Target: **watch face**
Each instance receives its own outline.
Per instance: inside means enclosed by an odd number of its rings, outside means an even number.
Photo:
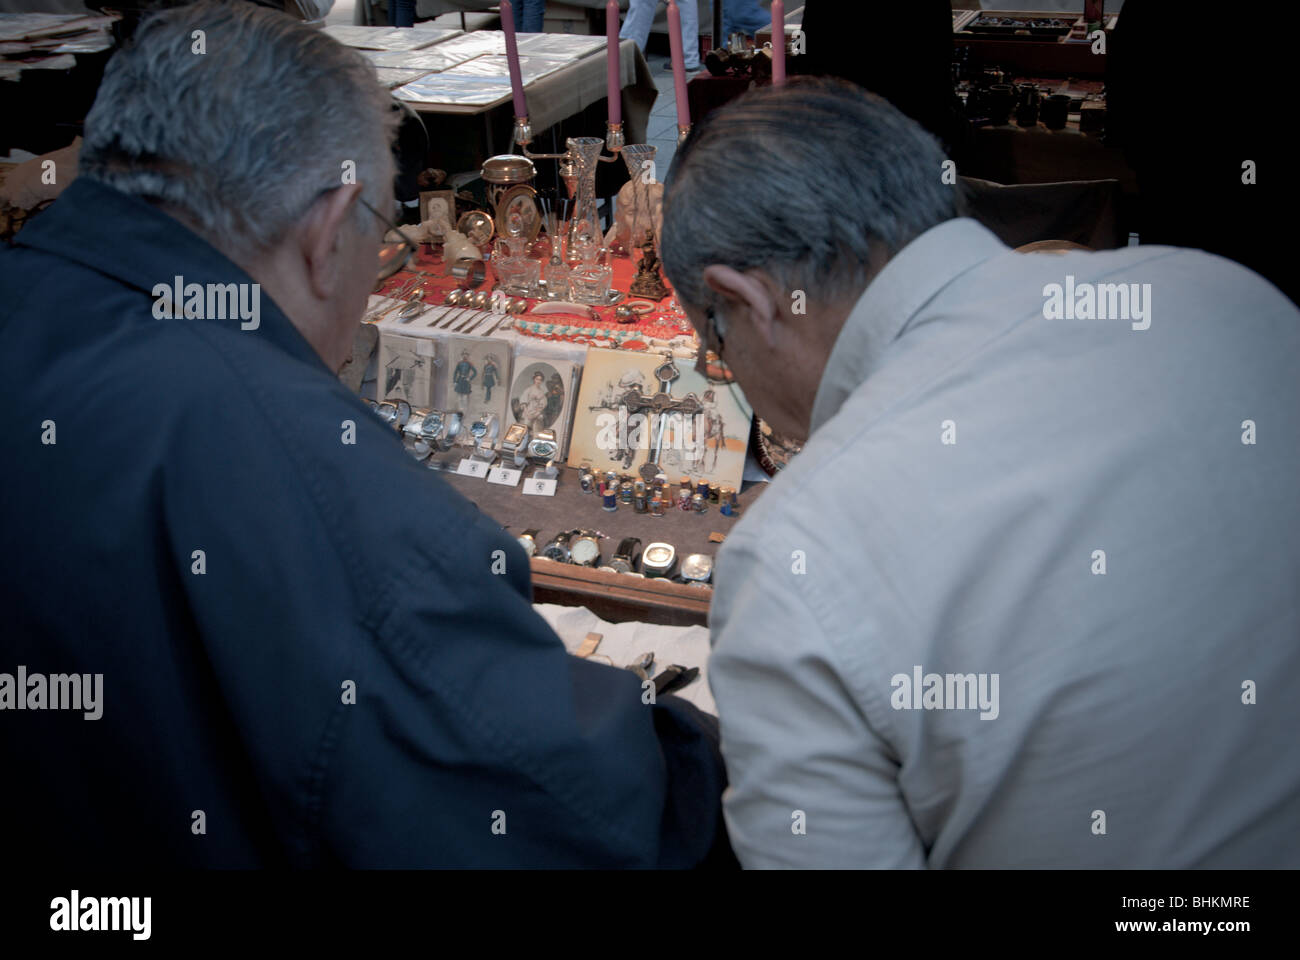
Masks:
[[[553,441],[542,439],[534,439],[529,447],[529,454],[534,457],[549,459],[555,456],[557,449],[557,444]]]
[[[675,550],[671,545],[662,543],[648,545],[642,555],[642,571],[648,575],[665,575],[673,566],[675,559]]]
[[[517,538],[518,542],[523,549],[527,556],[531,558],[536,553],[536,542],[532,537],[526,536],[521,536]]]
[[[431,453],[431,449],[428,443],[418,437],[413,437],[407,434],[404,438],[404,444],[407,452],[418,460],[422,460]]]
[[[695,554],[687,557],[682,561],[681,572],[682,579],[701,581],[707,581],[711,575],[713,563],[712,558],[705,555]]]
[[[431,412],[424,419],[421,429],[421,434],[427,438],[436,438],[442,432],[443,426],[443,419],[441,413]]]
[[[505,437],[505,442],[509,444],[518,445],[523,439],[526,433],[526,427],[521,424],[514,424],[508,430]]]
[[[610,561],[609,567],[619,573],[627,573],[631,572],[631,563],[626,558],[616,557]]]
[[[593,564],[599,558],[599,547],[596,541],[584,538],[576,541],[571,548],[571,561],[576,564],[587,565]]]
[[[547,545],[543,551],[543,556],[548,559],[559,562],[567,562],[568,558],[568,554],[566,548],[558,544],[553,543]]]

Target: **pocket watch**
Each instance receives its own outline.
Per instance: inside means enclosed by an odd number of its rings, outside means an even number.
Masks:
[[[669,577],[676,563],[676,550],[671,544],[660,542],[654,542],[645,547],[641,557],[642,572],[647,577]]]

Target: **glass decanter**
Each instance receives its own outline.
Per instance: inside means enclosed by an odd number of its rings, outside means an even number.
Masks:
[[[598,305],[608,305],[610,284],[612,277],[612,267],[600,261],[604,251],[599,240],[584,236],[577,241],[576,246],[582,262],[571,270],[569,280],[573,298],[578,303]]]
[[[543,268],[543,276],[546,287],[547,298],[554,300],[568,300],[572,298],[572,293],[570,287],[570,269],[556,252],[551,257],[549,261]]]

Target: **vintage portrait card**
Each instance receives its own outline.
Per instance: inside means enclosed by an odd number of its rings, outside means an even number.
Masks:
[[[579,368],[576,364],[542,356],[521,354],[514,359],[513,383],[509,395],[509,414],[505,424],[524,423],[535,436],[538,430],[550,428],[555,431],[562,457],[568,441],[573,414],[575,382]]]
[[[712,383],[696,371],[685,358],[672,361],[677,376],[665,383],[658,378],[668,357],[658,354],[590,348],[584,365],[567,461],[573,467],[588,461],[595,469],[636,472],[658,452],[657,464],[672,480],[683,475],[740,489],[752,417],[737,386]],[[666,385],[669,401],[678,406],[656,414],[654,396]],[[693,400],[694,414],[682,401]]]
[[[496,414],[501,434],[510,422],[508,399],[511,386],[512,345],[509,341],[474,337],[451,337],[446,340],[446,360],[442,368],[445,372],[441,389],[444,409],[461,411],[466,426],[489,413]],[[472,443],[467,429],[462,435],[465,443]]]

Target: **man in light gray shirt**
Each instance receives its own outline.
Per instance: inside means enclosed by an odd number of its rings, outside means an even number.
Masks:
[[[886,103],[840,83],[795,82],[751,92],[704,122],[677,155],[665,198],[664,263],[692,322],[772,428],[808,442],[730,534],[718,558],[710,669],[731,785],[723,803],[736,852],[749,867],[1298,867],[1300,856],[1300,312],[1272,286],[1240,265],[1200,252],[1158,246],[1065,255],[1015,253],[960,211],[949,167],[934,140]]]

